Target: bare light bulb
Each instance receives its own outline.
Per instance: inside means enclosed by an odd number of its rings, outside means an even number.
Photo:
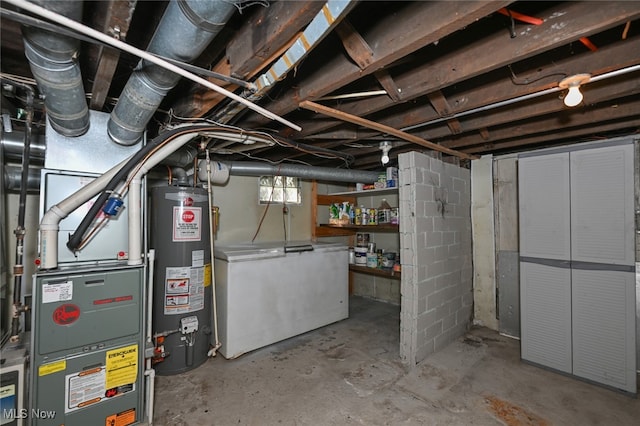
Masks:
[[[379,147],[382,152],[381,161],[382,165],[383,165],[387,164],[390,160],[389,156],[389,152],[392,147],[390,143],[388,141],[384,141],[380,143]]]
[[[564,98],[564,104],[569,107],[574,107],[581,103],[583,99],[583,96],[579,89],[580,85],[572,85],[569,86],[567,95]]]

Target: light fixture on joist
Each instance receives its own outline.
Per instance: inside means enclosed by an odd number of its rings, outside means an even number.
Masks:
[[[561,89],[568,89],[568,92],[564,98],[564,104],[569,107],[573,107],[576,106],[582,102],[583,96],[579,89],[581,85],[586,83],[590,81],[591,75],[584,73],[571,76],[564,79],[558,84]]]

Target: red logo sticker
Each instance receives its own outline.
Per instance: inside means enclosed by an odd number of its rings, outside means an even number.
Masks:
[[[194,201],[193,200],[191,197],[188,197],[183,200],[183,205],[186,206],[193,206]]]
[[[188,223],[192,222],[195,218],[195,214],[191,211],[189,210],[185,210],[182,214],[182,221]]]
[[[73,304],[64,304],[55,309],[53,313],[53,318],[54,322],[60,325],[67,325],[71,324],[77,320],[80,316],[80,309],[77,305]]]

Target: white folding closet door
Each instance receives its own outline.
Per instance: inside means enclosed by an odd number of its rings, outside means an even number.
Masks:
[[[572,372],[571,305],[571,272],[569,268],[570,244],[569,153],[561,153],[518,159],[519,187],[520,257],[527,260],[520,263],[521,333],[521,358],[568,373]]]
[[[601,383],[631,392],[636,392],[635,294],[634,251],[634,157],[633,144],[571,152],[571,208],[572,296],[573,374]]]

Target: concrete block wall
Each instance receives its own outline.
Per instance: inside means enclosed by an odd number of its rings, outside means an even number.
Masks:
[[[406,363],[414,365],[464,334],[471,324],[473,310],[470,175],[469,170],[422,153],[412,152],[399,155],[400,189],[399,197],[402,273],[401,294],[401,356]]]

